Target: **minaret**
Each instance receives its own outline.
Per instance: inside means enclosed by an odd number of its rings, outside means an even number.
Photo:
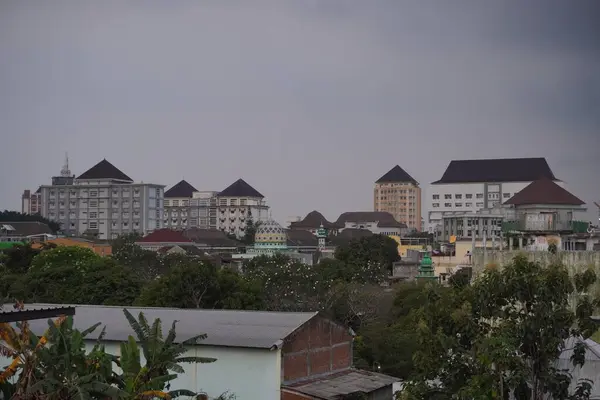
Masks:
[[[321,222],[319,229],[317,230],[318,246],[319,250],[320,250],[324,249],[326,245],[327,231],[324,227],[322,223]]]
[[[69,168],[69,164],[68,153],[65,153],[65,162],[60,172],[60,176],[65,177],[71,177],[71,172]]]
[[[428,280],[430,281],[437,280],[437,277],[435,275],[435,269],[433,266],[433,262],[430,256],[429,252],[424,252],[420,265],[418,269],[418,274],[416,277],[417,280]]]

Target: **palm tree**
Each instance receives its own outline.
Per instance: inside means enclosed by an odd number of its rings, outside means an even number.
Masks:
[[[193,345],[206,338],[205,334],[198,335],[179,343],[175,342],[176,336],[175,329],[177,320],[173,322],[166,338],[164,340],[160,319],[156,319],[150,326],[144,315],[140,312],[137,319],[125,308],[124,313],[131,327],[137,336],[137,340],[130,336],[128,342],[121,344],[121,357],[119,361],[123,373],[119,387],[130,395],[131,399],[138,400],[152,398],[172,398],[182,396],[196,396],[194,392],[182,389],[167,392],[163,390],[169,390],[171,381],[176,378],[178,373],[184,373],[184,369],[178,364],[183,363],[211,363],[217,360],[213,358],[195,357],[187,357],[183,356],[187,350],[186,346]],[[145,365],[141,366],[140,355],[140,348],[145,360]]]

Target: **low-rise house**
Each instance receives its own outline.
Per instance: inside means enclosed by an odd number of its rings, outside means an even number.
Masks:
[[[142,248],[148,250],[156,251],[167,246],[193,245],[194,243],[190,238],[185,237],[181,231],[164,228],[156,230],[153,232],[136,241],[136,244]]]
[[[338,226],[340,226],[339,230],[342,231],[346,229],[365,229],[370,231],[374,234],[380,234],[388,236],[396,236],[400,237],[405,235],[408,231],[407,225],[399,222],[394,219],[393,215],[387,212],[378,211],[376,212],[346,212],[341,214],[335,223]]]
[[[319,212],[315,210],[309,213],[301,220],[290,223],[289,230],[302,230],[311,232],[314,235],[316,235],[318,230],[322,227],[332,234],[336,234],[339,229],[343,228],[343,226],[337,224],[329,221]]]
[[[38,241],[44,241],[49,238],[53,238],[54,234],[48,225],[44,223],[36,221],[15,221],[13,222],[0,222],[0,242],[25,241],[29,242]]]
[[[562,248],[562,237],[570,234],[587,232],[590,223],[580,221],[578,217],[586,211],[583,201],[550,179],[542,179],[533,182],[504,203],[506,210],[506,217],[501,230],[510,237],[509,249],[518,245],[519,248],[527,248],[531,250],[547,250],[550,242],[554,241],[558,248]]]
[[[270,400],[333,399],[340,395],[363,393],[374,399],[392,399],[392,385],[399,379],[352,368],[353,334],[351,330],[336,323],[315,312],[306,313],[152,308],[128,308],[135,315],[142,311],[149,321],[160,318],[164,327],[170,326],[177,319],[177,340],[183,340],[204,333],[208,336],[196,346],[190,346],[187,355],[217,358],[217,362],[184,367],[185,371],[171,385],[171,390],[183,388],[206,393],[211,399],[226,392],[236,395],[239,400]],[[80,306],[76,307],[75,328],[85,329],[100,321],[106,327],[106,334],[102,340],[108,353],[119,354],[119,344],[134,335],[120,307],[102,306]],[[32,332],[43,332],[47,327],[47,321],[31,321]],[[53,305],[31,304],[26,309],[48,308]],[[96,342],[95,338],[87,344],[90,349]],[[0,365],[4,365],[8,360],[0,358]]]

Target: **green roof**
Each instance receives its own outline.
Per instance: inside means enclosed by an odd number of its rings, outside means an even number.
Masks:
[[[17,245],[23,245],[26,243],[22,242],[0,242],[0,249],[8,249],[13,247]]]

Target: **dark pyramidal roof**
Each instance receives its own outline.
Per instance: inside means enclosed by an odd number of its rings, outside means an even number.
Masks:
[[[565,189],[549,179],[541,179],[533,182],[504,203],[517,206],[522,205],[547,204],[548,205],[570,205],[579,206],[585,204],[583,201]]]
[[[550,168],[545,158],[508,158],[506,159],[488,159],[466,160],[455,160],[451,161],[441,179],[431,183],[435,184],[470,183],[495,182],[524,182],[533,181],[544,178],[551,180],[557,180]]]
[[[314,229],[319,228],[322,224],[324,228],[331,229],[336,229],[340,227],[327,220],[319,211],[314,210],[309,213],[300,221],[293,222],[290,224],[290,228],[295,229]]]
[[[164,198],[192,198],[193,194],[197,189],[195,188],[185,180],[182,180],[176,184],[164,193]]]
[[[133,180],[112,164],[105,159],[104,159],[98,163],[79,176],[77,179],[85,180],[90,179],[100,179],[119,180],[124,181],[133,182]]]
[[[223,197],[253,197],[264,198],[264,196],[259,192],[243,180],[243,179],[239,179],[219,193],[218,196]]]
[[[376,181],[376,183],[402,182],[409,182],[418,185],[418,182],[414,178],[398,165],[396,165],[389,171]]]

